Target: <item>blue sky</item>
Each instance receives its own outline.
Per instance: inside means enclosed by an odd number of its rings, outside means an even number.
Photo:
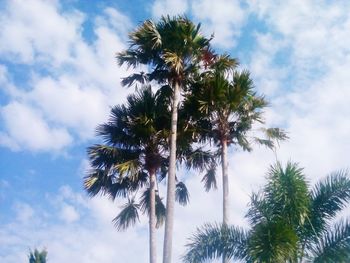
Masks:
[[[82,188],[82,178],[88,166],[85,148],[98,140],[93,136],[96,125],[107,120],[110,106],[123,102],[127,94],[132,91],[121,87],[119,79],[131,72],[117,66],[113,55],[127,47],[127,33],[145,19],[156,19],[163,14],[186,14],[197,22],[201,22],[205,35],[215,34],[214,45],[216,49],[227,52],[241,61],[242,68],[249,68],[259,92],[265,94],[272,104],[266,111],[267,125],[283,127],[289,132],[290,140],[282,144],[278,151],[279,159],[299,162],[312,183],[333,171],[349,167],[350,135],[350,73],[350,1],[288,0],[284,1],[194,0],[119,1],[37,0],[3,0],[0,6],[0,262],[9,263],[25,262],[29,248],[46,247],[49,251],[50,263],[81,261],[85,263],[144,262],[147,257],[147,221],[142,217],[139,226],[118,234],[110,222],[116,215],[122,202],[113,203],[103,198],[88,199]],[[258,147],[250,154],[230,149],[231,223],[246,224],[243,217],[250,193],[263,184],[266,170],[274,160],[273,153]],[[186,173],[183,177],[191,193],[190,207],[176,207],[175,240],[174,256],[176,263],[183,252],[186,239],[199,225],[221,219],[220,191],[205,193],[200,182],[201,177]],[[161,256],[162,232],[159,230],[158,247]]]

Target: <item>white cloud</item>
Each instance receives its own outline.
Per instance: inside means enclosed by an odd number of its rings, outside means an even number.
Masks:
[[[274,99],[267,113],[268,125],[285,127],[290,134],[290,140],[282,144],[278,152],[279,158],[284,162],[290,159],[305,167],[305,173],[313,182],[328,173],[348,166],[349,140],[350,129],[348,119],[350,113],[348,84],[350,80],[347,70],[349,66],[349,4],[308,1],[288,1],[281,4],[276,1],[253,1],[248,11],[257,15],[270,31],[266,33],[256,33],[257,46],[250,54],[251,60],[247,67],[252,70],[258,89]],[[29,91],[18,93],[22,103],[14,101],[3,108],[9,121],[4,123],[7,129],[0,137],[0,141],[20,147],[33,147],[29,140],[39,140],[40,148],[53,149],[46,141],[53,138],[53,131],[65,131],[63,127],[68,127],[83,137],[88,136],[80,130],[92,128],[102,117],[108,106],[101,105],[119,103],[125,94],[118,83],[125,71],[116,67],[113,54],[125,46],[116,28],[123,26],[122,17],[115,26],[111,19],[102,16],[97,20],[94,28],[96,37],[92,44],[86,43],[79,34],[80,26],[79,15],[74,14],[76,30],[69,36],[75,40],[72,54],[63,52],[68,45],[62,45],[61,52],[65,62],[56,58],[52,70],[61,62],[70,70],[56,72],[53,76],[42,76],[38,74],[32,80]],[[8,226],[2,226],[0,232],[0,262],[12,263],[25,261],[28,247],[47,246],[51,263],[72,261],[109,263],[117,261],[126,262],[140,262],[147,257],[147,221],[143,217],[139,226],[123,233],[117,233],[110,222],[117,214],[120,203],[114,203],[104,198],[88,199],[68,187],[62,187],[57,196],[49,196],[55,209],[51,216],[59,217],[65,204],[69,207],[66,219],[75,221],[70,225],[49,220],[30,206],[27,215],[29,226],[20,221]],[[264,148],[257,148],[253,153],[230,152],[230,170],[231,222],[242,225],[246,224],[243,218],[250,193],[263,185],[268,166],[275,160],[273,154]],[[203,223],[221,220],[221,182],[217,192],[204,193],[199,177],[189,176],[186,182],[191,194],[191,206],[183,208],[177,205],[174,238],[174,257],[177,261],[184,250],[183,246],[192,232]],[[216,37],[223,46],[233,46],[248,15],[238,2],[219,1],[215,6],[210,1],[196,2],[191,3],[194,17],[204,22],[203,28],[216,33]],[[3,50],[8,57],[17,54],[20,60],[33,63],[32,57],[38,46],[46,48],[45,42],[28,47],[16,42],[11,53],[8,44]],[[32,118],[44,138],[27,138],[26,129],[19,135],[10,128],[27,127],[24,116]],[[285,49],[290,57],[287,63],[283,61],[276,66],[275,58]],[[187,9],[186,5],[171,7],[168,3],[156,1],[162,9]],[[162,231],[158,231],[158,258],[161,258]],[[46,225],[39,224],[33,220],[33,214],[45,219]],[[11,122],[11,115],[20,118],[25,125]],[[112,16],[123,16],[110,10],[105,12]],[[55,124],[56,128],[49,127],[46,119]],[[323,74],[316,74],[319,68],[324,69]],[[85,113],[77,112],[80,107],[84,107]],[[28,41],[26,35],[16,38]],[[22,229],[15,233],[10,229]],[[17,20],[13,14],[12,22]],[[26,31],[21,29],[18,34]],[[88,121],[90,114],[92,122]]]
[[[16,220],[25,223],[30,220],[31,220],[34,215],[34,211],[32,207],[28,204],[26,203],[18,202],[14,204],[13,209],[16,215]]]
[[[349,39],[347,36],[349,31],[350,21],[348,15],[350,8],[350,4],[343,2],[315,1],[310,0],[306,1],[284,1],[283,3],[274,1],[251,1],[251,12],[256,13],[267,25],[272,32],[277,33],[289,43],[293,57],[292,57],[295,68],[300,74],[311,69],[316,69],[327,70],[331,63],[338,63],[344,60],[344,50],[349,50]]]
[[[80,216],[76,209],[71,205],[65,204],[63,204],[63,205],[60,212],[60,218],[66,222],[67,223],[72,223],[78,220],[79,220]]]
[[[8,263],[12,263],[24,261],[28,252],[28,248],[47,248],[50,262],[57,263],[70,261],[89,263],[97,262],[106,263],[111,263],[117,260],[121,262],[132,263],[147,258],[148,250],[146,249],[148,240],[143,224],[136,229],[131,229],[126,232],[117,232],[111,222],[118,208],[106,200],[96,205],[90,203],[94,201],[85,198],[78,193],[73,192],[69,187],[62,187],[62,190],[56,195],[50,194],[49,199],[61,200],[64,213],[61,217],[66,220],[69,224],[54,220],[56,213],[52,213],[55,207],[51,207],[51,201],[40,204],[48,206],[35,209],[30,207],[31,213],[23,220],[16,221],[8,225],[2,224],[0,232],[0,246],[1,244],[0,256],[1,262]],[[23,218],[23,205],[17,209],[22,212],[22,220]],[[78,220],[76,213],[85,215]],[[79,200],[83,199],[86,205],[82,205]],[[131,254],[130,246],[134,247]],[[63,202],[71,203],[65,206]],[[145,245],[143,246],[135,245],[140,243]],[[62,199],[62,192],[64,196],[64,201]],[[99,204],[108,204],[107,206]]]
[[[86,86],[84,87],[79,87],[79,83],[75,82],[74,80],[63,77],[61,79],[57,80],[47,77],[48,78],[42,78],[37,81],[34,88],[31,92],[26,94],[26,98],[32,100],[42,111],[45,115],[45,118],[61,125],[71,128],[79,133],[80,137],[87,138],[92,135],[97,123],[105,120],[108,115],[108,104],[106,96],[98,88]]]
[[[4,65],[0,65],[0,86],[1,84],[0,88],[2,87],[3,83],[7,82],[7,76],[8,72],[6,67]]]
[[[72,139],[66,130],[62,128],[51,128],[42,118],[38,112],[24,104],[17,102],[13,102],[2,108],[0,112],[6,128],[6,135],[3,134],[0,142],[8,145],[12,145],[17,148],[22,149],[26,149],[36,151],[45,151],[43,150],[58,151],[70,144]]]
[[[203,24],[203,28],[208,35],[214,33],[213,43],[218,46],[224,48],[230,48],[235,46],[240,35],[242,26],[243,26],[248,16],[247,10],[243,7],[242,8],[242,3],[238,0],[220,0],[216,1],[208,0],[196,0],[192,2],[192,12],[194,16],[197,20]]]
[[[71,47],[77,39],[79,32],[79,27],[83,20],[83,16],[78,12],[62,15],[57,12],[60,7],[58,3],[54,1],[44,1],[32,0],[24,1],[17,0],[13,1],[7,1],[5,10],[0,17],[0,54],[14,58],[16,61],[28,63],[36,63],[37,59],[52,63],[60,63],[70,56]]]
[[[60,150],[67,146],[72,142],[83,141],[93,137],[95,127],[100,123],[106,121],[110,107],[123,101],[128,91],[120,85],[121,78],[127,75],[126,69],[118,67],[115,60],[115,53],[125,48],[124,42],[131,25],[130,20],[124,15],[114,8],[106,8],[103,13],[95,18],[92,29],[96,37],[86,42],[82,34],[85,16],[77,10],[68,12],[62,10],[59,1],[31,0],[24,3],[20,1],[9,1],[5,3],[5,11],[1,14],[0,53],[4,59],[13,63],[35,65],[28,74],[25,82],[15,84],[8,81],[7,75],[14,77],[14,73],[10,71],[6,74],[6,68],[1,67],[1,80],[6,81],[5,86],[6,95],[10,97],[10,103],[4,107],[3,114],[5,125],[0,132],[1,145],[14,150],[23,149],[49,151],[53,149]],[[19,108],[17,100],[21,101],[21,111],[30,112],[30,117],[40,125],[37,129],[45,135],[42,139],[34,136],[30,129],[27,136],[24,132],[16,131],[17,127],[25,123],[20,124],[11,119],[8,114],[15,107]],[[53,137],[59,141],[47,143]],[[71,140],[72,137],[79,140]]]
[[[157,0],[153,2],[152,11],[153,17],[158,18],[162,16],[163,15],[181,15],[186,13],[188,9],[188,0]]]

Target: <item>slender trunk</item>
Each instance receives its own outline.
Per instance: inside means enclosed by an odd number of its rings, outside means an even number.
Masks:
[[[223,223],[224,225],[228,225],[229,221],[229,189],[228,174],[228,170],[227,149],[227,142],[226,140],[222,140],[221,144],[222,150],[221,156],[222,160],[222,174],[223,194]],[[226,257],[224,252],[222,259],[222,263],[228,263],[229,261],[227,257]]]
[[[169,168],[167,182],[167,194],[166,213],[165,228],[164,235],[163,258],[163,263],[171,263],[172,259],[172,246],[173,230],[174,216],[175,194],[175,190],[176,184],[175,180],[176,160],[176,149],[177,127],[178,112],[179,96],[179,83],[175,83],[174,88],[173,98],[171,126],[170,147],[170,153]]]
[[[151,172],[150,173],[150,197],[149,195],[150,200],[150,204],[149,225],[149,239],[150,259],[150,263],[155,263],[157,262],[156,249],[156,201],[155,197],[156,179],[155,172],[153,171]]]

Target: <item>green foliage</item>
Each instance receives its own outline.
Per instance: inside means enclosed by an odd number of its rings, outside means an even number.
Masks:
[[[123,206],[121,212],[113,220],[115,227],[119,230],[124,230],[131,226],[135,225],[136,222],[139,221],[139,217],[138,210],[140,206],[139,204],[135,203],[135,199],[131,199]]]
[[[203,37],[200,32],[200,24],[196,25],[186,17],[182,16],[166,16],[161,18],[158,22],[147,20],[134,31],[129,34],[130,46],[127,50],[117,54],[118,65],[126,64],[127,66],[135,68],[139,65],[147,65],[150,69],[150,73],[145,74],[148,81],[156,80],[159,83],[173,85],[174,81],[184,83],[188,81],[188,77],[196,70],[196,66],[203,56],[205,50],[209,48],[210,39]],[[144,77],[136,76],[132,76],[123,80],[123,85],[133,85],[136,79],[143,81]]]
[[[267,183],[260,193],[252,194],[249,209],[246,216],[251,226],[250,230],[239,235],[236,228],[223,225],[206,225],[195,234],[188,246],[185,262],[201,262],[220,257],[225,253],[230,258],[247,262],[276,263],[319,262],[338,262],[342,263],[349,262],[350,256],[350,222],[343,220],[337,223],[332,223],[339,213],[350,202],[350,179],[347,173],[343,172],[334,173],[318,183],[310,190],[302,170],[297,164],[289,162],[284,168],[278,163],[270,168],[267,178]],[[245,236],[239,239],[227,238],[231,236]],[[222,229],[226,229],[227,233],[222,231]]]
[[[211,190],[212,189],[217,189],[216,174],[216,168],[217,167],[213,166],[208,169],[206,173],[203,177],[201,181],[205,183],[204,184],[205,189],[207,192]]]
[[[143,188],[148,185],[150,173],[159,173],[166,168],[167,164],[165,155],[168,150],[168,143],[170,120],[170,113],[168,107],[152,91],[150,86],[143,86],[141,90],[127,97],[127,103],[123,105],[113,107],[111,111],[111,115],[108,122],[98,126],[97,133],[103,140],[105,144],[97,144],[88,148],[88,154],[90,162],[92,168],[84,178],[84,187],[90,196],[95,196],[99,194],[108,196],[113,200],[118,197],[128,198],[129,202],[124,206],[118,216],[113,220],[118,230],[123,230],[128,227],[133,225],[138,221],[140,205],[136,203],[135,196],[138,190]],[[163,221],[161,214],[165,211],[162,207],[160,196],[157,196],[158,218],[158,225]],[[144,209],[145,204],[140,204]]]
[[[156,202],[155,207],[156,219],[157,217],[156,227],[158,228],[163,225],[163,224],[165,220],[166,209],[158,193],[158,191],[156,191],[155,200]],[[150,215],[150,190],[148,187],[143,193],[140,199],[140,208],[142,212],[142,213]]]
[[[186,205],[189,203],[189,193],[186,186],[183,182],[179,182],[176,184],[175,197],[176,201],[181,205],[185,206]]]
[[[195,263],[208,262],[206,261],[221,257],[224,253],[230,258],[234,259],[239,260],[247,259],[247,249],[246,251],[248,233],[241,229],[230,226],[221,225],[213,224],[206,224],[201,228],[197,229],[196,233],[191,239],[189,244],[187,244],[188,249],[186,254],[183,258],[184,262]]]
[[[316,246],[311,249],[312,253],[312,257],[314,258],[313,262],[316,263],[326,262],[335,263],[344,263],[349,262],[350,258],[350,221],[341,221],[332,228],[327,230],[316,245]]]
[[[185,99],[183,108],[188,115],[186,117],[191,125],[196,128],[196,139],[201,142],[208,142],[215,145],[219,151],[225,142],[228,146],[233,145],[247,151],[252,151],[252,143],[256,143],[261,144],[273,149],[278,141],[288,139],[283,130],[276,128],[260,129],[264,136],[260,137],[253,136],[253,126],[259,123],[263,123],[263,111],[267,105],[267,102],[263,96],[257,95],[250,73],[246,70],[241,71],[237,70],[238,61],[232,58],[228,55],[213,55],[211,62],[206,70],[197,76],[193,81]],[[209,171],[204,177],[205,189],[208,190],[215,185],[213,173],[213,166],[208,161],[209,167]]]
[[[47,254],[48,254],[46,250],[38,251],[40,250],[35,249],[34,251],[30,251],[28,258],[29,258],[29,263],[46,263],[47,261]]]

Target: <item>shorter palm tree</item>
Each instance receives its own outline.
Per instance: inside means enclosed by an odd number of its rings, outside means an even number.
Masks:
[[[167,168],[167,161],[170,114],[167,106],[152,91],[150,86],[145,86],[135,94],[128,96],[126,104],[112,108],[110,121],[99,126],[97,132],[104,140],[104,144],[93,145],[88,150],[90,162],[93,169],[85,178],[85,188],[92,197],[99,193],[110,196],[113,200],[117,197],[123,197],[128,199],[127,203],[123,206],[121,211],[113,221],[118,230],[123,230],[135,224],[139,218],[139,210],[149,216],[150,248],[150,262],[156,263],[156,227],[160,226],[164,220],[165,214],[165,207],[158,193],[157,176]],[[143,189],[139,203],[136,199],[138,191]]]
[[[44,249],[41,251],[40,251],[36,249],[34,251],[30,251],[30,253],[28,257],[29,259],[29,263],[46,263],[47,261],[47,254],[48,254],[46,250]]]
[[[252,195],[249,209],[246,215],[251,227],[247,230],[238,227],[221,224],[208,224],[199,229],[188,246],[184,261],[194,263],[204,262],[225,255],[232,259],[255,263],[295,263],[308,262],[319,263],[323,262],[340,263],[350,262],[350,221],[344,220],[336,220],[338,215],[350,201],[350,179],[347,173],[343,172],[333,173],[310,189],[301,169],[295,163],[290,163],[284,168],[279,163],[271,167],[268,176],[268,181],[262,192]]]

